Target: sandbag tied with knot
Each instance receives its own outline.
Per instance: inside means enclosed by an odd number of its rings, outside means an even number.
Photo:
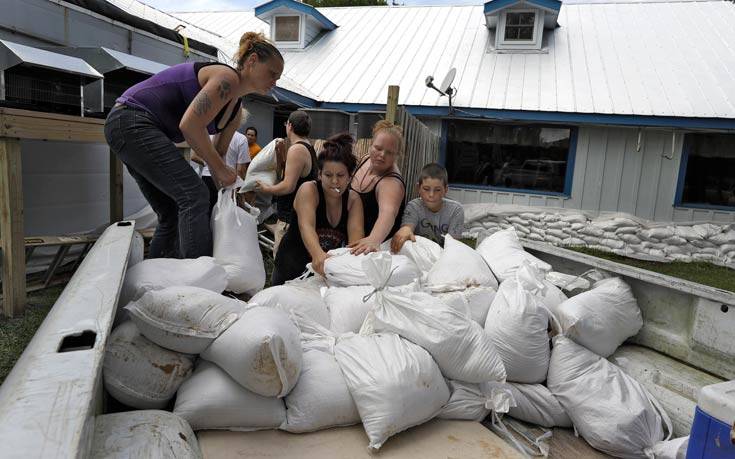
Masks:
[[[525,262],[516,271],[513,278],[503,281],[494,299],[486,318],[485,329],[503,361],[509,381],[524,383],[539,383],[545,381],[551,352],[548,331],[549,323],[553,316],[543,302],[546,285],[542,274],[531,265]]]
[[[446,377],[462,381],[471,382],[506,381],[505,367],[489,337],[480,326],[466,314],[425,292],[411,291],[407,292],[385,287],[391,274],[391,262],[389,254],[381,253],[368,255],[364,261],[364,268],[375,291],[375,307],[369,312],[360,334],[368,334],[374,332],[390,332],[395,333],[426,349],[432,356]]]

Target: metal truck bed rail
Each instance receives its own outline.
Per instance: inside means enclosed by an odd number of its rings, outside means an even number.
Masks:
[[[95,415],[101,412],[102,391],[101,376],[105,345],[112,326],[120,288],[124,277],[134,229],[132,222],[120,222],[108,227],[93,247],[76,272],[0,389],[0,441],[3,457],[34,458],[75,458],[88,456],[93,438]]]

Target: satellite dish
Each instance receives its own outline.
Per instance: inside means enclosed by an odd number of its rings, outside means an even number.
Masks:
[[[443,93],[447,93],[447,91],[452,83],[456,75],[456,68],[451,68],[443,80],[439,88],[439,90]]]

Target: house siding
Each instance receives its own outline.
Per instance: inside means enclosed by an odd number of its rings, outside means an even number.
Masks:
[[[708,221],[735,222],[735,211],[728,211],[675,207],[674,203],[681,159],[683,134],[678,133],[673,137],[671,131],[643,129],[640,151],[636,151],[639,129],[611,127],[579,127],[571,196],[567,197],[512,192],[508,190],[472,189],[450,186],[449,197],[464,203],[477,203],[481,202],[578,209],[594,212],[623,212],[654,221]],[[674,143],[672,156],[672,139]]]

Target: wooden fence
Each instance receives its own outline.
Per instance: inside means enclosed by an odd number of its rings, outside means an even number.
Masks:
[[[406,203],[418,196],[416,184],[422,168],[429,163],[438,162],[440,149],[440,138],[424,124],[412,115],[403,107],[397,107],[396,123],[402,126],[405,140],[405,152],[399,157],[398,165],[406,184]]]

